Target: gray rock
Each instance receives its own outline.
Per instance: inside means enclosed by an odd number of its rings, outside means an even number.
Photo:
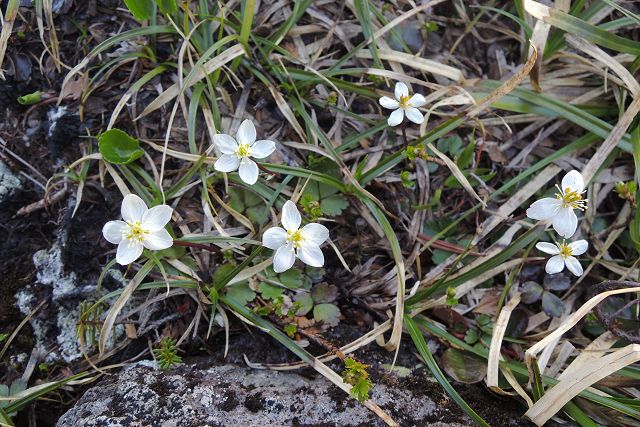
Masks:
[[[9,168],[4,162],[0,161],[0,204],[9,199],[16,194],[21,187],[22,183],[19,177],[12,172]]]
[[[244,427],[321,426],[325,427],[340,426],[384,426],[385,424],[370,411],[322,377],[308,378],[297,373],[255,370],[235,365],[225,365],[201,369],[194,365],[184,365],[166,372],[158,371],[149,362],[136,364],[116,375],[107,377],[98,385],[88,390],[75,406],[59,419],[56,427],[90,427],[107,426],[114,427],[147,426],[170,427],[208,426],[223,427],[240,426]],[[465,427],[473,424],[443,409],[443,401],[420,392],[421,387],[408,388],[392,384],[375,384],[371,398],[402,426],[442,426]]]

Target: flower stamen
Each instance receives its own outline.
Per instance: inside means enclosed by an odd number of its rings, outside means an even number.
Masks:
[[[567,259],[569,257],[573,256],[572,252],[572,248],[564,241],[559,245],[558,246],[559,250],[559,254],[563,259]]]
[[[249,157],[251,153],[250,144],[246,143],[239,143],[236,152],[236,156],[239,158]]]
[[[406,96],[401,96],[399,100],[399,103],[401,108],[406,110],[407,108],[411,107],[410,98],[408,95]]]
[[[300,248],[305,239],[304,238],[300,229],[296,231],[287,231],[287,237],[286,242],[288,243],[292,243],[294,248]]]
[[[127,222],[127,225],[122,228],[122,235],[123,239],[128,240],[131,246],[138,244],[141,244],[144,240],[146,235],[149,234],[149,231],[143,228],[140,220],[135,222]]]
[[[578,209],[583,211],[587,209],[587,199],[583,199],[582,194],[570,189],[571,188],[565,188],[564,191],[557,185],[556,186],[560,192],[555,195],[557,199],[562,200],[562,207],[565,208]]]

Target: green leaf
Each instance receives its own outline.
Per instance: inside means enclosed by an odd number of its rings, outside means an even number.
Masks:
[[[544,291],[542,295],[542,308],[546,314],[552,317],[561,317],[565,309],[564,304],[560,298],[548,291]]]
[[[125,4],[133,16],[139,21],[144,21],[150,19],[153,14],[154,10],[154,4],[153,0],[124,0]]]
[[[227,287],[226,296],[229,299],[236,301],[242,305],[246,305],[246,304],[254,299],[256,295],[254,291],[249,288],[248,284],[244,283],[241,283],[233,285]]]
[[[41,93],[41,91],[37,91],[32,93],[21,96],[17,98],[18,103],[22,105],[32,105],[40,102],[42,98]]]
[[[321,322],[329,326],[337,326],[339,322],[341,313],[336,305],[326,303],[328,304],[319,304],[314,307],[313,312],[314,320]]]
[[[334,285],[330,285],[326,283],[322,283],[313,287],[311,294],[312,299],[316,303],[330,303],[336,301],[338,294],[338,288]]]
[[[451,348],[449,348],[442,354],[442,362],[445,372],[455,380],[462,383],[471,384],[482,381],[486,374],[487,370],[487,364],[481,359],[466,352]]]
[[[98,140],[99,150],[105,160],[111,163],[118,164],[125,164],[130,163],[144,155],[144,151],[140,147],[139,141],[133,138],[123,131],[118,129],[110,129],[99,136]]]
[[[320,206],[322,211],[325,216],[335,216],[339,215],[349,206],[349,202],[347,200],[343,195],[339,194],[335,194],[324,199],[320,201]]]
[[[263,298],[267,299],[274,300],[279,297],[283,294],[284,290],[283,288],[271,285],[267,283],[260,283],[258,289],[261,294]]]
[[[156,0],[156,3],[158,7],[163,14],[172,14],[178,11],[176,0]]]
[[[301,292],[294,296],[293,300],[301,305],[296,313],[297,316],[303,316],[310,312],[313,308],[314,303],[312,298],[310,294],[305,292]]]

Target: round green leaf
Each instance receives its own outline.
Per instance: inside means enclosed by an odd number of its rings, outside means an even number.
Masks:
[[[330,326],[335,326],[339,323],[340,317],[340,311],[336,305],[332,304],[319,304],[314,307],[313,312],[314,320],[325,323]]]
[[[123,131],[118,129],[110,129],[99,136],[98,141],[100,152],[105,160],[111,163],[118,164],[127,164],[141,157],[145,153],[140,147],[139,141],[133,138]]]
[[[487,368],[486,362],[481,359],[470,354],[453,348],[449,348],[442,354],[442,362],[445,372],[455,380],[462,383],[471,384],[482,381],[486,374]]]

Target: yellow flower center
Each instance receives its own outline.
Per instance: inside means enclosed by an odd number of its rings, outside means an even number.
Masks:
[[[249,157],[250,153],[250,144],[244,143],[240,143],[236,151],[236,156],[239,158],[245,157]]]
[[[399,103],[401,107],[401,108],[406,109],[410,107],[411,107],[411,103],[409,102],[410,98],[408,95],[406,96],[401,96]]]
[[[587,199],[583,199],[581,194],[566,187],[563,192],[558,186],[560,193],[556,193],[556,198],[562,201],[562,207],[565,208],[584,210],[587,208]]]
[[[565,259],[572,256],[572,251],[571,247],[564,242],[559,245],[559,255]]]
[[[304,238],[302,235],[301,230],[298,230],[294,232],[290,231],[287,231],[287,243],[293,243],[294,248],[299,248],[304,240]]]
[[[123,227],[122,231],[122,235],[123,239],[129,240],[131,244],[138,244],[142,243],[145,237],[150,231],[143,229],[140,220],[135,222],[127,222],[127,226]]]

